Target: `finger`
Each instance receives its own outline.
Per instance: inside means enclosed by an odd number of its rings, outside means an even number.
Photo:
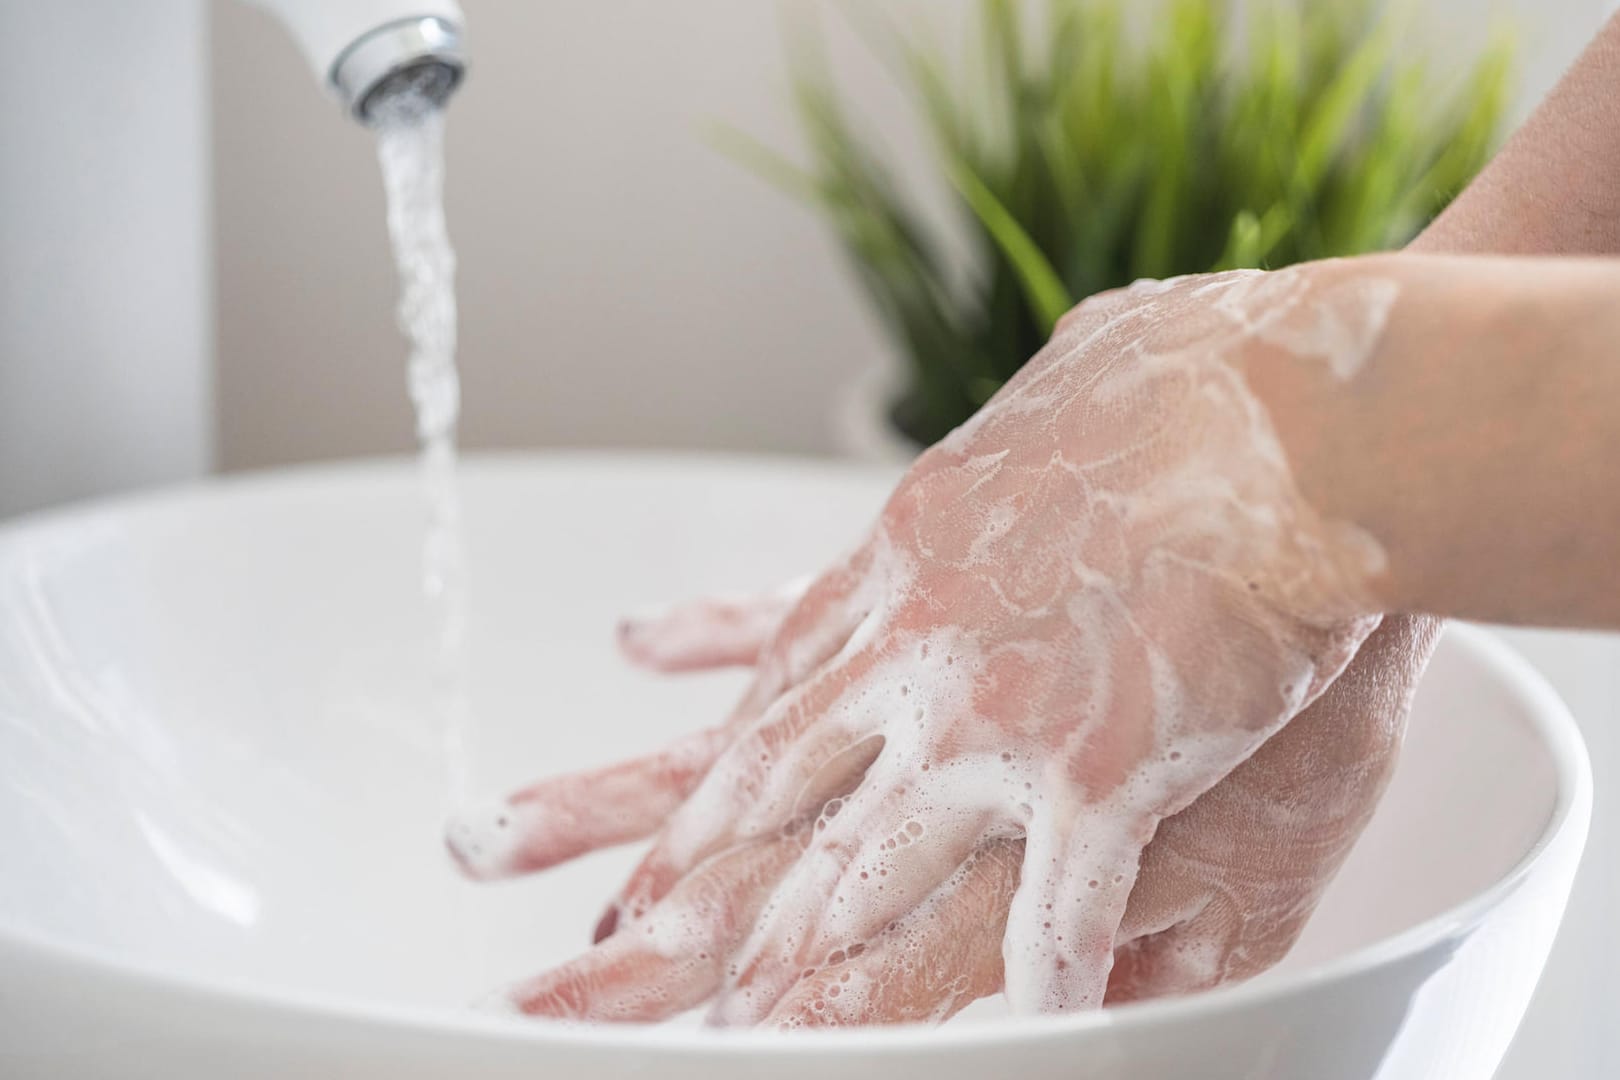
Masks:
[[[446,847],[465,874],[475,880],[492,880],[542,870],[597,849],[640,839],[656,831],[692,792],[732,736],[726,728],[714,728],[683,738],[659,753],[596,770],[548,778],[491,805],[455,816],[446,828]]]
[[[625,656],[635,665],[661,672],[679,672],[731,666],[753,666],[788,614],[804,596],[811,581],[802,578],[769,593],[746,596],[708,598],[662,611],[626,617],[618,626],[618,643]]]
[[[1136,877],[1141,850],[1152,837],[1156,820],[1149,814],[1126,819],[1117,807],[1097,806],[1057,808],[1045,806],[1029,824],[1020,884],[1012,903],[1003,948],[1007,999],[1015,1014],[1058,1013],[1098,1008],[1103,1002],[1117,934]]]
[[[715,856],[681,882],[635,929],[618,933],[569,963],[513,987],[506,994],[507,1003],[525,1014],[594,1022],[652,1022],[668,1018],[702,1003],[719,988],[728,958],[748,932],[776,881],[802,850],[802,836],[795,834],[754,841]]]
[[[756,679],[737,711],[747,723],[758,718],[786,691],[805,682],[843,650],[881,596],[883,582],[871,573],[873,553],[865,546],[833,566],[809,585],[800,601],[787,612],[774,636],[761,651]]]
[[[786,822],[813,822],[827,802],[845,795],[858,784],[861,777],[883,748],[882,736],[872,736],[835,751],[823,743],[819,754],[807,753],[803,747],[795,749],[808,760],[827,759],[810,778],[793,804],[793,809],[782,819]],[[595,928],[593,940],[599,942],[616,932],[622,915],[633,918],[654,901],[637,897],[652,895],[656,887],[649,885],[645,893],[625,892],[608,905]],[[728,834],[732,838],[763,835],[770,830],[743,818]],[[791,760],[783,765],[778,775],[802,775],[807,769],[795,766]],[[638,872],[655,873],[651,853],[644,860]],[[716,839],[711,846],[719,848],[735,839]],[[637,888],[634,876],[627,890]],[[680,872],[670,867],[667,872],[672,874]],[[757,814],[758,820],[763,821],[766,815]],[[775,800],[785,806],[786,800]]]
[[[1010,902],[1017,887],[1023,852],[1023,841],[1001,838],[982,847],[940,889],[895,922],[866,947],[854,946],[790,988],[767,1017],[767,1025],[784,1028],[918,1022],[941,1023],[971,1002],[1001,991],[1003,979],[1002,941]]]
[[[692,793],[739,729],[758,720],[766,705],[780,696],[779,684],[798,673],[798,665],[819,665],[840,650],[854,628],[840,621],[852,617],[856,575],[865,557],[858,553],[816,581],[804,601],[789,618],[798,637],[795,644],[781,647],[724,726],[681,739],[666,751],[599,770],[548,778],[493,805],[455,818],[447,829],[447,848],[466,874],[478,880],[491,880],[544,869],[602,847],[641,839],[657,831]],[[599,925],[597,940],[611,933],[617,922],[617,907],[610,907]]]
[[[1313,703],[1221,782],[1180,813],[1165,820],[1143,855],[1141,870],[1122,923],[1106,1000],[1111,1003],[1190,992],[1256,975],[1285,957],[1373,813],[1395,765],[1413,692],[1435,641],[1438,623],[1430,618],[1391,617],[1369,637],[1342,675]]]
[[[883,583],[869,572],[874,558],[869,548],[862,548],[814,581],[762,658],[756,681],[737,708],[732,723],[739,728],[752,725],[753,738],[712,769],[672,819],[609,906],[597,926],[598,939],[614,932],[623,914],[635,917],[701,859],[747,836],[763,835],[793,817],[805,775],[826,774],[828,762],[840,757],[862,733],[831,726],[801,748],[796,741],[848,688],[853,672],[840,673],[830,667],[871,612]],[[779,758],[786,759],[781,767],[770,768]],[[769,788],[775,799],[761,796]]]
[[[1222,939],[1233,925],[1230,912],[1221,912],[1212,928],[1196,919],[1126,943],[1116,949],[1113,968],[1107,982],[1106,1003],[1110,1005],[1197,992],[1246,975],[1226,970],[1228,961],[1234,957]],[[1280,954],[1256,958],[1256,966],[1246,974],[1256,973],[1280,959]]]
[[[952,877],[984,842],[995,819],[990,809],[937,806],[913,783],[892,773],[881,777],[870,775],[850,799],[830,801],[816,823],[808,848],[768,904],[758,928],[737,958],[737,975],[728,982],[711,1015],[716,1022],[732,1026],[756,1024],[799,979],[853,948],[865,947],[891,924],[918,906]]]
[[[690,797],[678,808],[615,900],[615,910],[633,919],[650,908],[682,877],[705,858],[746,839],[769,834],[807,810],[799,806],[800,796],[814,778],[831,789],[850,790],[871,758],[843,753],[866,738],[872,725],[837,707],[840,700],[870,661],[858,658],[825,672],[780,699],[754,727],[729,744]],[[853,773],[833,783],[826,778],[827,767],[843,758]]]

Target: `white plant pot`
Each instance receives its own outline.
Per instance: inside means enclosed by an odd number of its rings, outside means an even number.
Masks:
[[[867,367],[841,388],[835,400],[831,419],[834,445],[840,456],[864,463],[885,465],[906,466],[915,460],[920,451],[916,444],[896,430],[889,419],[889,406],[899,391],[902,378],[888,362]]]

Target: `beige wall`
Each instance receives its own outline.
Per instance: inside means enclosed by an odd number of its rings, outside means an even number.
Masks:
[[[828,446],[826,413],[839,383],[880,356],[883,347],[814,218],[702,143],[700,125],[723,118],[786,144],[789,138],[776,4],[759,0],[616,0],[607,4],[469,0],[472,74],[450,113],[447,214],[459,255],[466,442],[474,446],[605,443],[822,450]],[[404,448],[410,431],[380,193],[370,139],[318,93],[285,33],[258,9],[215,4],[220,456],[226,468]],[[872,64],[856,64],[850,78],[893,119],[904,115],[900,100]]]
[[[674,445],[816,451],[830,449],[828,414],[840,385],[886,351],[815,219],[701,143],[699,126],[722,118],[790,146],[793,132],[784,102],[780,12],[806,4],[765,0],[466,0],[474,67],[449,128],[449,221],[460,256],[466,442],[475,447],[568,444]],[[227,468],[406,448],[410,432],[378,180],[369,138],[322,98],[284,31],[261,12],[233,2],[214,4],[220,457]],[[1526,86],[1539,93],[1590,32],[1603,0],[1514,1],[1532,38]],[[834,47],[846,81],[881,130],[905,133],[905,107],[884,74],[839,32]],[[1482,4],[1472,0],[1434,0],[1440,36],[1452,50],[1478,36]],[[964,0],[887,0],[886,7],[949,26]],[[901,153],[920,172],[927,153],[911,139]]]

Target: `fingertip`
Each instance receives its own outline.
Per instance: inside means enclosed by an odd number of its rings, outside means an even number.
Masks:
[[[579,1021],[593,1019],[591,999],[582,981],[572,976],[568,968],[563,971],[510,987],[491,996],[498,1001],[504,1001],[504,1005],[496,1009],[510,1015]]]
[[[522,861],[521,831],[516,827],[514,807],[502,802],[453,816],[446,825],[444,840],[447,851],[464,876],[476,881],[493,881],[513,876],[529,868]]]
[[[656,658],[646,646],[647,630],[650,615],[627,615],[619,620],[615,627],[615,641],[622,657],[633,666],[647,668],[656,668]]]
[[[651,611],[622,618],[616,626],[616,641],[622,658],[632,666],[652,673],[671,675],[720,666],[729,666],[735,661],[714,645],[707,635],[693,636],[690,628],[683,628],[678,612]]]
[[[520,1017],[526,1015],[517,1000],[517,992],[515,988],[505,988],[485,994],[474,1000],[470,1007],[476,1012],[490,1016]]]

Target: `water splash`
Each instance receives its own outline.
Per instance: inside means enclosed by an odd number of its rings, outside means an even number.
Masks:
[[[467,564],[456,470],[460,385],[456,364],[457,312],[454,288],[455,256],[446,230],[442,199],[444,113],[425,95],[407,88],[384,101],[372,112],[387,203],[387,218],[401,289],[397,320],[409,343],[408,388],[415,410],[427,523],[422,552],[422,591],[435,635],[433,710],[440,726],[447,771],[447,800],[452,810],[465,802],[470,773],[470,716],[467,644],[468,601]]]

